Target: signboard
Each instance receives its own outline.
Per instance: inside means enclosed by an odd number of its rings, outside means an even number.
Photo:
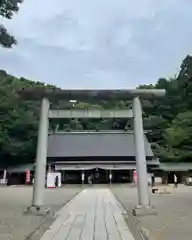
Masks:
[[[56,182],[56,177],[58,177],[58,187],[61,187],[61,173],[55,172],[50,172],[52,173],[47,173],[47,188],[56,188],[55,184]]]

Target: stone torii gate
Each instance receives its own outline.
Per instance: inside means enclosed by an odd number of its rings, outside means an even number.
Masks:
[[[134,210],[134,215],[154,214],[156,213],[155,209],[151,206],[148,188],[148,181],[146,161],[142,115],[142,109],[140,99],[149,99],[159,97],[163,97],[165,94],[165,90],[161,89],[146,89],[124,90],[54,90],[47,90],[40,88],[42,89],[24,89],[18,93],[25,99],[41,99],[42,101],[40,115],[37,148],[36,160],[35,179],[34,183],[32,205],[26,210],[29,211],[45,212],[47,211],[43,204],[43,193],[45,185],[45,178],[47,155],[48,129],[49,127],[49,118],[133,118],[136,163],[138,178],[138,204]],[[133,100],[133,110],[86,110],[82,111],[78,110],[50,110],[50,99],[75,100],[88,100],[90,99],[107,100],[117,99],[122,100]]]

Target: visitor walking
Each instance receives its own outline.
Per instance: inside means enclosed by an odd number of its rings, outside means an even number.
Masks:
[[[90,174],[88,177],[88,183],[91,184],[92,184],[92,176]]]
[[[176,174],[174,174],[174,186],[172,187],[177,188],[178,186],[178,180]]]

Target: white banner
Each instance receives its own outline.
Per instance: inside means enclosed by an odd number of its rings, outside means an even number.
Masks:
[[[47,188],[56,188],[56,177],[58,177],[58,187],[61,187],[61,173],[55,172],[51,172],[53,173],[48,173],[47,176]]]

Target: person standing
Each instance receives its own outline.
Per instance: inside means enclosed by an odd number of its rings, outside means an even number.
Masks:
[[[91,184],[92,184],[92,175],[89,175],[88,179],[88,183]]]
[[[91,178],[89,174],[88,179],[88,184],[92,183],[91,182]]]
[[[56,176],[55,181],[55,187],[58,188],[59,180],[58,176]]]
[[[151,184],[153,188],[155,184],[155,177],[153,173],[151,175]]]
[[[178,181],[177,176],[178,175],[174,174],[174,186],[172,187],[177,188],[178,186]]]

